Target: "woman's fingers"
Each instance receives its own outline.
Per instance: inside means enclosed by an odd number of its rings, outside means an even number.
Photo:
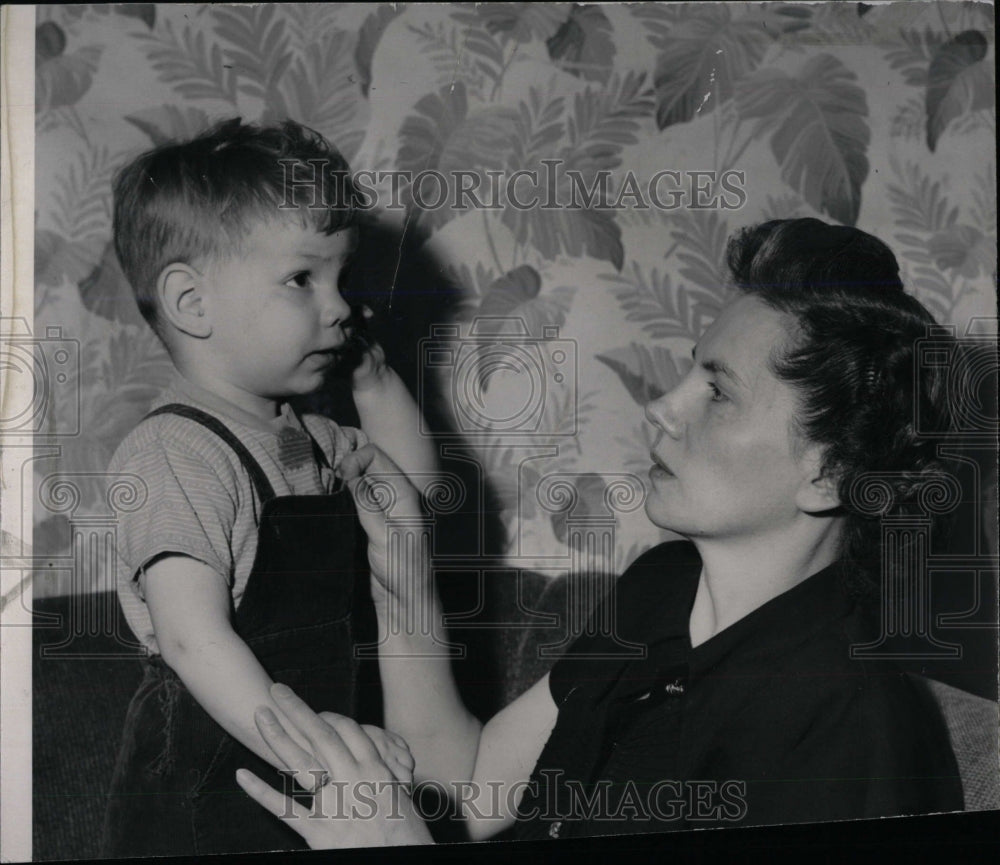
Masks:
[[[335,449],[333,469],[338,470],[346,456],[368,443],[367,435],[359,429],[350,427],[337,427],[334,434],[335,440]]]
[[[252,798],[272,814],[297,829],[303,819],[309,815],[308,809],[271,787],[250,771],[245,769],[239,769],[236,773],[236,780],[240,787]]]
[[[314,745],[318,745],[330,731],[329,727],[318,714],[313,711],[293,690],[286,685],[279,683],[274,683],[270,689],[271,695],[291,723]]]
[[[372,725],[360,725],[362,729],[377,750],[379,755],[397,780],[407,785],[412,784],[415,761],[405,741],[397,734]]]
[[[370,761],[379,757],[379,752],[361,727],[353,719],[334,713],[326,713],[324,720],[335,732],[357,762]]]
[[[397,476],[406,480],[406,475],[398,465],[382,450],[375,445],[370,443],[365,432],[358,430],[357,435],[357,448],[345,457],[345,462],[341,464],[342,475],[345,480],[351,480],[365,473],[376,474],[394,480]]]
[[[406,787],[399,783],[408,752],[405,743],[395,734],[372,728],[382,746],[393,750],[389,766],[381,755],[382,751],[363,728],[351,719],[332,713],[316,714],[285,685],[275,684],[270,691],[289,724],[303,736],[315,753],[309,754],[292,741],[271,710],[258,710],[258,723],[267,742],[290,768],[301,770],[319,756],[334,780],[317,788],[310,809],[274,790],[247,770],[238,770],[237,782],[247,794],[271,813],[294,828],[311,847],[363,847],[380,845],[432,843],[432,839],[425,824],[415,810]]]
[[[271,689],[272,695],[287,718],[308,740],[314,751],[315,757],[319,758],[335,779],[347,780],[357,775],[361,768],[367,781],[389,780],[389,776],[399,779],[399,772],[393,770],[392,762],[405,776],[405,760],[395,757],[390,761],[359,724],[348,717],[329,712],[318,715],[287,686],[276,684]],[[288,763],[290,769],[296,770],[307,765],[300,754],[299,763]],[[292,756],[291,748],[282,740],[279,744]],[[288,762],[283,754],[276,751],[281,759]]]
[[[384,730],[385,735],[391,739],[397,746],[405,750],[407,754],[410,754],[408,745],[403,737],[397,733],[389,730]]]
[[[315,756],[321,760],[335,777],[340,776],[345,765],[353,766],[363,759],[370,758],[375,749],[354,721],[332,713],[325,713],[326,718],[340,719],[331,723],[316,713],[286,685],[274,684],[271,689],[272,696],[288,719],[306,738],[313,748]]]
[[[363,523],[366,514],[388,513],[390,509],[394,516],[416,516],[422,514],[419,495],[407,476],[383,451],[373,444],[368,443],[345,455],[339,467],[340,476],[347,484],[358,506]]]
[[[351,427],[347,429],[347,435],[352,444],[351,450],[354,450],[369,444],[369,439],[366,433],[362,429]]]
[[[258,730],[265,742],[292,773],[296,783],[305,790],[312,792],[319,786],[326,771],[316,756],[302,748],[292,739],[275,714],[268,707],[261,707],[255,714],[255,720]]]
[[[376,459],[378,452],[372,444],[364,444],[345,455],[339,466],[341,477],[350,484],[356,481],[366,472]]]
[[[326,815],[322,805],[320,796],[322,789],[318,791],[311,809],[272,788],[249,770],[239,769],[236,773],[237,783],[248,795],[269,812],[296,831],[311,848],[328,848],[338,846],[341,838],[349,828],[346,822],[323,819]]]

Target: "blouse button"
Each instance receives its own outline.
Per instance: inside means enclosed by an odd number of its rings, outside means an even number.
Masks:
[[[551,838],[558,838],[562,825],[562,821],[556,821],[551,824],[549,828],[548,833]]]

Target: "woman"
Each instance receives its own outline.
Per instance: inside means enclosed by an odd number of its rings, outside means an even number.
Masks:
[[[962,809],[961,781],[942,721],[911,681],[891,667],[852,658],[850,648],[868,639],[863,595],[878,580],[880,524],[861,497],[866,472],[891,473],[891,513],[904,513],[937,467],[934,444],[915,433],[915,417],[945,433],[950,419],[937,369],[916,369],[913,346],[934,320],[902,287],[895,258],[881,241],[856,229],[805,219],[770,222],[745,230],[729,244],[728,261],[738,291],[695,346],[693,368],[678,385],[646,408],[656,432],[645,508],[651,521],[688,539],[655,547],[635,562],[615,585],[619,637],[648,647],[645,658],[625,658],[609,637],[584,637],[536,684],[483,726],[462,706],[444,651],[427,636],[404,626],[421,609],[440,614],[424,557],[394,562],[386,553],[384,516],[361,505],[371,543],[373,592],[386,640],[380,662],[388,726],[407,740],[419,780],[436,779],[460,802],[473,838],[486,838],[513,824],[516,837],[535,838],[883,816]],[[387,766],[354,722],[339,716],[316,717],[280,688],[279,705],[309,740],[333,779],[313,802],[317,812],[366,800],[353,782],[386,781],[377,798],[380,814],[393,813],[398,819],[302,819],[310,812],[241,772],[239,782],[250,795],[298,829],[313,847],[426,842],[431,838]],[[376,474],[395,471],[380,453],[363,448],[344,467],[360,503]],[[290,768],[311,765],[311,757],[297,747],[267,712],[257,716],[263,736]],[[419,507],[411,487],[396,483],[397,507]]]

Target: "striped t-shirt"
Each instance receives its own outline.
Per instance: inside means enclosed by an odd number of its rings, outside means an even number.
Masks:
[[[141,584],[142,568],[163,554],[182,554],[206,563],[226,581],[236,609],[241,601],[254,561],[261,504],[249,475],[230,446],[196,421],[165,413],[140,423],[119,445],[108,470],[137,477],[146,490],[145,504],[138,509],[121,515],[117,530],[117,589],[125,618],[138,639],[154,654],[159,651]],[[331,493],[336,483],[333,469],[351,445],[350,435],[360,432],[341,428],[330,419],[317,415],[298,416],[286,403],[274,421],[265,421],[178,376],[150,408],[179,402],[201,409],[221,420],[259,463],[278,496]],[[317,462],[309,434],[326,455],[327,466]]]

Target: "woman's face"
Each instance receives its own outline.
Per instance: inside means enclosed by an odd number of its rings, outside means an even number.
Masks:
[[[650,487],[645,503],[648,516],[657,525],[688,537],[730,539],[764,534],[788,524],[800,513],[795,500],[808,470],[797,450],[793,422],[796,401],[793,390],[774,376],[768,365],[770,354],[788,339],[785,316],[751,297],[741,297],[728,304],[695,346],[693,368],[675,388],[647,406],[646,417],[658,430],[651,454],[654,464],[649,473]]]

